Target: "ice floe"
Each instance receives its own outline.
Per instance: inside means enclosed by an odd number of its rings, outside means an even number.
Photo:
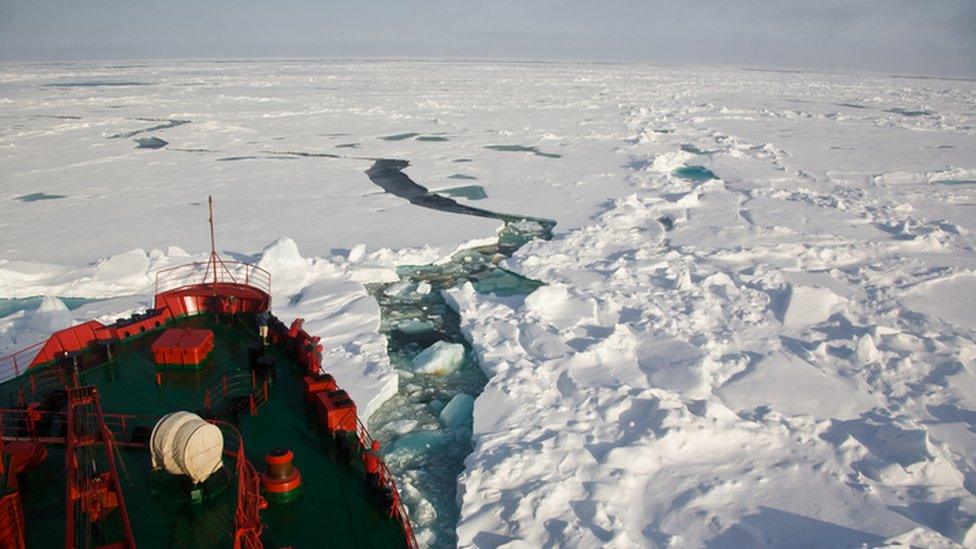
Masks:
[[[419,373],[431,375],[448,375],[456,371],[460,366],[464,358],[465,348],[460,344],[438,341],[424,350],[413,359],[414,370]]]

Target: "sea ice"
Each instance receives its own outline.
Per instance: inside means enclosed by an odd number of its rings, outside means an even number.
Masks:
[[[786,305],[782,315],[782,319],[784,326],[795,328],[817,324],[826,320],[843,304],[843,299],[828,288],[794,285],[790,285]]]
[[[448,441],[443,433],[436,431],[419,431],[407,434],[397,439],[390,451],[396,456],[396,459],[413,459],[429,452],[433,449],[441,448],[446,445]]]
[[[845,419],[855,417],[877,405],[877,401],[849,380],[832,376],[811,364],[790,353],[773,352],[760,360],[752,367],[718,389],[718,393],[736,410],[750,410],[766,406],[793,415],[802,414]]]
[[[464,346],[457,343],[449,343],[445,341],[438,341],[418,354],[413,360],[415,372],[431,375],[448,375],[454,373],[463,363],[465,352]]]
[[[293,239],[286,237],[280,237],[271,244],[265,247],[261,254],[261,259],[258,265],[268,269],[283,269],[289,266],[305,266],[308,262],[301,254],[297,244]]]
[[[29,319],[26,325],[26,329],[37,334],[49,334],[53,332],[70,326],[72,322],[72,315],[68,308],[61,300],[56,297],[50,296],[45,296],[37,309],[30,313]]]
[[[930,314],[947,321],[972,329],[976,329],[976,276],[958,276],[925,283],[908,294],[903,301],[912,309]]]
[[[675,340],[644,341],[638,348],[638,367],[645,372],[651,385],[671,390],[692,392],[702,384],[702,362],[704,355],[699,348],[683,341]]]
[[[405,334],[414,336],[435,331],[436,327],[433,322],[416,319],[411,319],[398,325],[396,328]]]
[[[528,311],[549,323],[562,328],[571,326],[595,317],[596,311],[595,302],[591,300],[578,298],[572,295],[567,287],[558,285],[540,287],[524,300]]]
[[[385,317],[363,284],[397,281],[397,267],[446,260],[464,244],[499,237],[503,245],[520,242],[491,219],[424,209],[375,188],[364,173],[377,158],[403,158],[416,182],[436,186],[463,167],[484,187],[487,210],[557,218],[555,239],[531,243],[503,263],[506,269],[546,284],[529,300],[477,294],[470,283],[449,292],[489,381],[473,405],[474,444],[453,498],[415,497],[440,472],[424,469],[429,451],[467,453],[469,446],[425,431],[440,428],[439,405],[421,403],[391,428],[391,453],[419,461],[400,479],[422,542],[434,539],[430,525],[459,509],[458,546],[883,546],[976,547],[976,466],[974,336],[976,198],[973,81],[712,68],[579,64],[254,61],[243,64],[149,62],[117,82],[153,81],[154,86],[47,87],[51,82],[100,83],[107,68],[97,64],[20,64],[4,66],[3,190],[0,241],[0,297],[140,295],[86,305],[73,316],[110,320],[149,304],[155,270],[208,257],[205,196],[217,199],[217,241],[230,257],[264,257],[274,276],[274,313],[286,321],[300,315],[325,344],[324,363],[369,417],[398,387],[382,322],[409,322],[410,314]],[[0,320],[0,347],[9,351],[38,341],[23,309]],[[127,138],[150,130],[131,118],[159,118],[151,131],[170,143],[156,152],[135,149]],[[690,182],[671,172],[699,162],[721,178]],[[302,246],[303,261],[290,245],[262,247],[285,233]],[[450,141],[424,142],[409,138],[447,132]],[[210,73],[212,86],[185,86]],[[171,119],[175,112],[195,113],[192,121]],[[421,396],[424,375],[409,380]],[[444,276],[468,280],[460,267]],[[190,253],[162,253],[174,244]]]
[[[474,407],[474,398],[464,393],[461,393],[454,396],[443,409],[439,412],[439,418],[442,424],[448,428],[458,428],[471,424],[472,414]]]

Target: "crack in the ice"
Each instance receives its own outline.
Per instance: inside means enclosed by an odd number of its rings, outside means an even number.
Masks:
[[[167,119],[137,118],[135,120],[150,122],[164,122],[163,124],[159,124],[146,128],[125,132],[118,133],[110,136],[109,139],[118,138],[127,138],[144,133],[177,127],[192,122],[189,120]]]
[[[505,222],[497,243],[463,250],[454,254],[450,262],[398,267],[399,282],[370,285],[369,290],[380,306],[390,359],[403,374],[398,392],[368,420],[373,433],[386,444],[387,460],[399,480],[410,487],[405,493],[420,493],[419,499],[407,502],[413,520],[421,518],[425,504],[435,506],[434,518],[414,525],[429,530],[433,538],[429,545],[451,547],[456,543],[455,527],[460,513],[456,502],[457,480],[464,468],[464,458],[472,451],[470,427],[459,427],[442,417],[441,411],[460,398],[469,400],[479,395],[487,380],[478,363],[477,355],[461,331],[459,314],[449,306],[441,291],[465,281],[474,282],[476,290],[508,295],[529,293],[541,284],[500,268],[495,264],[534,238],[550,239],[553,221],[497,213],[461,205],[449,198],[433,194],[401,172],[410,164],[403,160],[377,159],[366,172],[373,183],[415,205],[447,212],[499,219]],[[464,345],[464,357],[456,372],[441,376],[433,376],[411,371],[413,357],[440,342]]]

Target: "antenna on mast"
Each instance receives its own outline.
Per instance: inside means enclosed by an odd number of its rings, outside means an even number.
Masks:
[[[212,265],[213,275],[213,288],[215,293],[218,280],[217,264],[220,260],[216,250],[215,239],[215,232],[213,206],[213,200],[212,195],[208,196],[209,216],[210,233],[211,241],[211,251],[209,263]]]
[[[215,238],[214,216],[213,209],[213,201],[212,196],[208,196],[209,215],[209,219],[211,242],[211,256],[216,255]]]

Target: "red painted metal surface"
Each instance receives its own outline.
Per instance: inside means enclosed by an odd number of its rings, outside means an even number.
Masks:
[[[0,547],[7,549],[22,549],[26,547],[25,538],[25,522],[23,509],[19,491],[12,491],[0,497]]]
[[[46,342],[42,341],[30,346],[0,358],[0,382],[8,380],[19,376],[28,369]]]
[[[156,339],[150,347],[154,360],[155,364],[181,364],[180,342],[182,333],[182,329],[168,329]]]
[[[203,312],[223,314],[255,313],[267,310],[270,304],[270,296],[262,290],[238,284],[221,283],[216,285],[209,284],[189,286],[168,290],[155,296],[155,307],[168,309],[174,317],[190,316]]]
[[[238,478],[234,541],[235,549],[259,549],[263,547],[260,538],[263,527],[260,520],[260,511],[268,507],[260,492],[260,477],[251,463],[247,460],[242,438],[238,430],[231,424],[216,420],[208,420],[222,429],[224,436],[224,454],[235,460],[235,468]],[[36,416],[27,410],[19,409],[0,409],[0,442],[28,440],[49,444],[68,444],[68,437],[64,435],[38,436],[35,427],[39,420],[68,422],[68,413],[52,411],[36,411]],[[151,427],[159,421],[160,417],[125,414],[102,413],[101,418],[106,431],[113,443],[119,446],[145,448],[148,443],[133,436],[135,429]],[[120,547],[133,547],[125,544]]]
[[[311,335],[302,328],[305,319],[296,318],[292,323],[287,333],[280,335],[289,339],[289,345],[294,346],[296,354],[296,359],[300,365],[306,368],[308,374],[313,375],[321,373],[322,369],[321,363],[322,359],[323,346],[320,342],[320,337]]]
[[[150,347],[154,357],[154,362],[158,365],[199,365],[210,354],[214,347],[214,338],[212,330],[187,328],[171,328],[163,332]]]
[[[84,350],[101,335],[110,337],[105,325],[95,320],[91,320],[53,333],[41,348],[30,364],[32,366],[49,362],[55,359],[59,354]]]
[[[33,366],[50,363],[64,353],[83,351],[99,340],[124,339],[137,336],[160,327],[172,318],[195,315],[204,312],[220,314],[258,313],[269,309],[271,302],[271,277],[267,271],[245,263],[233,262],[220,262],[226,269],[214,271],[204,268],[202,280],[194,278],[207,264],[196,263],[174,267],[157,273],[155,307],[146,315],[130,319],[125,319],[108,326],[93,320],[55,332],[45,341],[0,358],[0,382],[19,376]],[[314,349],[319,340],[303,332],[304,336]],[[213,281],[213,272],[217,272],[217,281]],[[172,287],[166,286],[165,282],[174,282]],[[168,271],[172,276],[160,277]],[[167,288],[160,293],[159,288]]]
[[[152,309],[153,314],[139,318],[125,319],[107,327],[106,337],[102,337],[98,339],[116,338],[117,339],[126,339],[132,337],[136,337],[147,332],[158,328],[164,325],[172,316],[167,309]]]
[[[331,433],[340,430],[350,432],[355,432],[358,418],[355,404],[344,390],[338,390],[329,392],[322,391],[315,394],[316,411],[320,421]]]
[[[275,324],[281,327],[280,332],[273,330],[272,335],[275,341],[284,340],[286,347],[294,348],[297,361],[305,367],[310,378],[323,372],[321,365],[323,348],[318,337],[310,335],[303,327],[304,319],[296,318],[286,332],[283,325],[276,320]],[[407,510],[401,498],[393,476],[384,461],[380,460],[379,465],[381,481],[393,493],[393,503],[389,512],[400,524],[409,548],[413,549],[420,548],[412,529]],[[355,431],[362,449],[371,449],[373,440],[365,426],[355,414],[354,407],[351,428],[346,428],[344,423],[343,429],[351,432]],[[328,417],[323,418],[322,415],[327,406],[323,399],[324,392],[311,390],[310,395],[323,424],[328,425]],[[306,392],[310,383],[306,381]]]
[[[18,376],[31,367],[51,362],[62,354],[87,350],[93,343],[101,340],[124,339],[162,326],[169,318],[167,311],[161,310],[156,314],[137,321],[108,325],[92,320],[52,333],[48,339],[4,357],[0,357],[0,382]]]
[[[46,446],[38,442],[26,441],[15,441],[4,446],[3,454],[9,454],[10,458],[9,465],[10,469],[8,489],[15,489],[16,476],[21,473],[26,471],[30,471],[36,468],[46,459],[48,454]]]
[[[267,377],[258,377],[254,371],[239,371],[224,374],[204,390],[203,409],[210,413],[214,412],[220,403],[229,398],[244,396],[248,396],[250,416],[256,415],[258,409],[269,401],[269,381]]]
[[[271,274],[264,270],[244,263],[220,261],[218,269],[214,261],[174,267],[157,273],[154,314],[143,319],[105,326],[93,321],[55,333],[46,341],[0,359],[0,381],[21,375],[29,367],[50,362],[66,351],[83,350],[99,340],[130,337],[159,326],[169,319],[203,313],[224,314],[267,312],[271,303]],[[243,453],[243,444],[237,432],[238,448],[230,454],[237,460],[238,478],[238,505],[235,515],[234,548],[262,548],[260,512],[267,505],[260,493],[260,477]],[[302,327],[303,319],[296,319],[288,329],[276,318],[272,317],[271,343],[282,344],[294,351],[296,360],[310,376],[322,374],[322,345],[318,336],[312,336]],[[371,448],[372,439],[355,412],[355,404],[332,396],[317,406],[324,411],[324,424],[356,433],[362,449]],[[402,527],[409,548],[418,547],[408,516],[392,476],[382,459],[379,464],[382,482],[393,493],[393,503],[389,511]],[[49,443],[65,443],[64,437],[38,437],[32,426],[39,420],[30,414],[53,413],[22,410],[0,410],[0,414],[11,413],[23,424],[15,432],[19,433],[25,428],[29,434],[26,439]],[[120,431],[125,435],[127,417],[130,425],[137,416],[101,414],[107,440],[113,444],[112,434]],[[259,383],[252,378],[250,382],[250,405],[252,414],[268,399],[267,379]],[[0,416],[3,440],[17,440],[20,435],[9,436],[8,417]],[[324,392],[308,386],[306,396],[314,394],[317,404]],[[209,407],[213,390],[207,390],[205,407]]]
[[[121,523],[122,547],[135,549],[135,541],[122,493],[121,486],[115,463],[114,437],[105,423],[101,409],[97,390],[92,386],[68,388],[66,471],[67,486],[65,547],[89,546],[90,523],[101,521],[108,513],[117,512]],[[92,465],[85,456],[87,448],[97,445],[101,446],[105,461],[106,471],[96,472],[91,470]]]
[[[270,453],[265,456],[266,471],[260,474],[263,490],[272,494],[284,494],[293,492],[301,486],[302,481],[300,471],[293,463],[294,455],[289,449],[283,452]]]
[[[6,473],[7,481],[6,486],[0,487],[5,493],[0,499],[0,547],[7,549],[23,549],[25,545],[26,528],[23,509],[19,491],[17,473],[20,472],[12,456],[10,460],[10,467],[8,471],[5,456],[8,446],[0,436],[0,477]],[[2,423],[2,412],[0,412],[0,423]],[[46,446],[43,451],[46,457]],[[19,444],[15,442],[10,445]]]
[[[391,472],[385,462],[380,458],[379,465],[381,482],[390,489],[393,495],[393,504],[389,512],[390,516],[396,518],[402,527],[408,548],[413,549],[419,549],[419,545],[413,532],[407,509],[403,502]],[[374,440],[363,423],[357,419],[356,429],[357,437],[362,448],[367,449],[372,448]]]
[[[303,377],[303,385],[305,397],[307,402],[314,405],[317,394],[324,391],[336,391],[338,387],[333,377],[329,374],[319,374],[317,375],[308,375]]]
[[[155,295],[165,294],[176,290],[225,285],[254,289],[270,297],[271,293],[271,273],[257,266],[242,262],[220,260],[218,270],[213,271],[213,261],[203,262],[196,262],[164,269],[156,273],[155,290]]]
[[[260,512],[267,508],[267,502],[261,494],[261,483],[259,475],[244,453],[244,442],[238,430],[231,424],[211,420],[225,431],[225,454],[234,456],[236,460],[236,468],[238,480],[237,491],[237,503],[235,516],[234,549],[260,549],[264,547],[260,537],[264,527],[260,517]]]

